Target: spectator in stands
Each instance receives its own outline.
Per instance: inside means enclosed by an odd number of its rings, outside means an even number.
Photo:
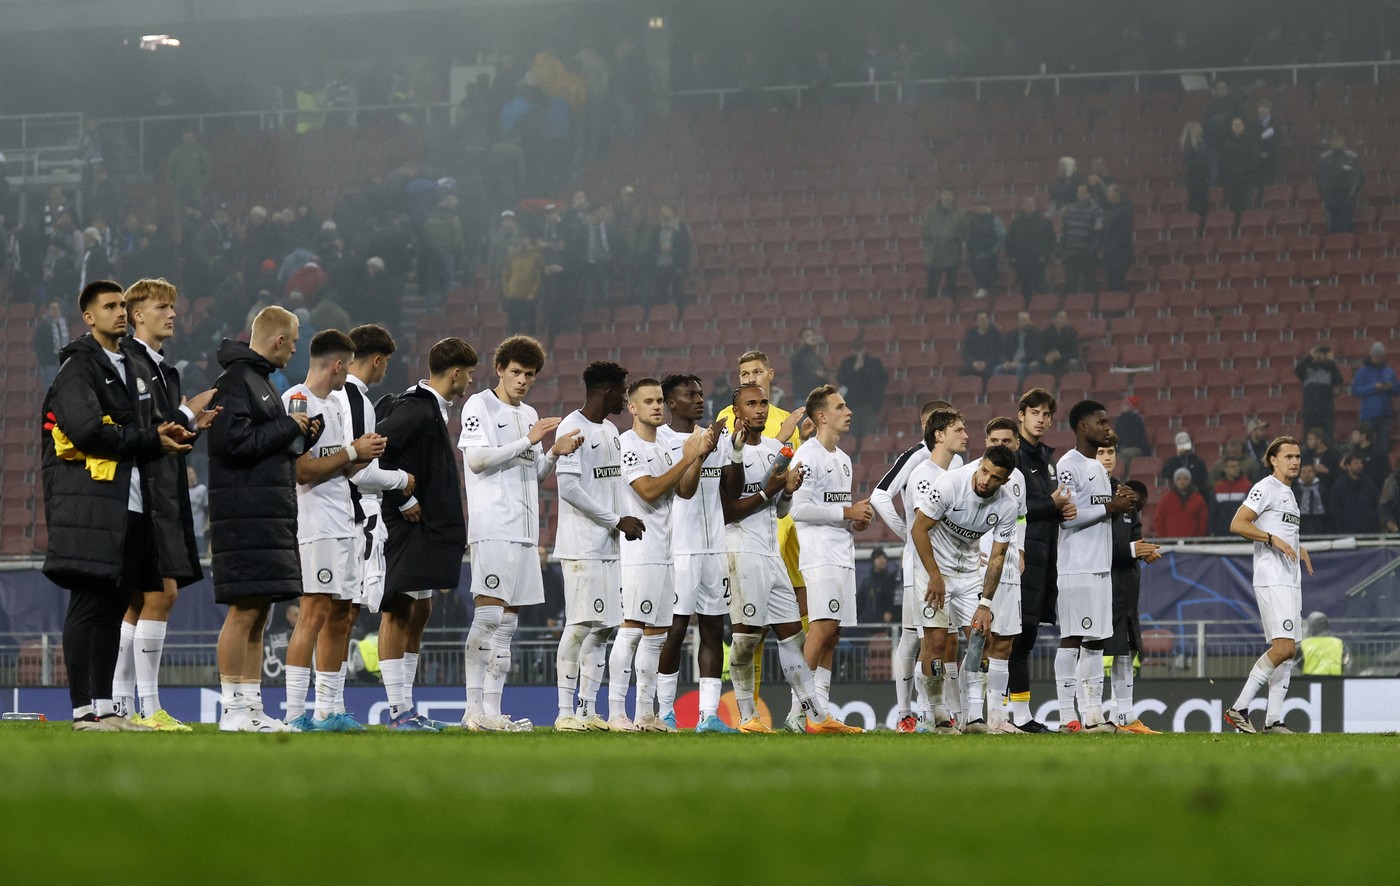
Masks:
[[[423,293],[432,307],[440,306],[454,284],[457,264],[466,251],[462,226],[458,213],[458,201],[455,195],[446,193],[424,221],[420,236],[419,279]]]
[[[1365,474],[1379,489],[1390,474],[1391,468],[1388,449],[1381,447],[1369,425],[1363,422],[1354,429],[1350,437],[1349,449],[1362,457],[1365,464]]]
[[[487,261],[491,280],[500,292],[504,291],[502,278],[511,248],[523,236],[514,211],[505,209],[500,215],[497,225],[490,238]]]
[[[1065,373],[1080,370],[1080,345],[1078,333],[1069,325],[1068,314],[1064,309],[1059,309],[1055,314],[1050,325],[1040,332],[1040,344],[1042,356],[1041,361],[1043,370],[1052,374],[1058,379]]]
[[[1333,532],[1339,535],[1361,535],[1374,534],[1379,531],[1379,490],[1375,482],[1366,475],[1366,461],[1359,452],[1351,451],[1342,458],[1343,473],[1334,480],[1328,500],[1328,510],[1332,514]]]
[[[1103,209],[1102,229],[1100,240],[1102,251],[1102,260],[1109,292],[1127,292],[1126,274],[1133,264],[1133,219],[1132,206],[1124,197],[1120,185],[1115,183],[1108,186],[1106,193],[1107,201]]]
[[[1297,365],[1295,371],[1303,386],[1302,412],[1302,424],[1307,428],[1321,428],[1327,440],[1332,440],[1335,429],[1335,399],[1345,381],[1338,367],[1331,346],[1325,345],[1314,345]]]
[[[976,200],[972,213],[967,220],[966,246],[976,287],[975,298],[984,299],[997,282],[999,254],[1006,237],[1006,229],[1000,218],[992,212],[989,202],[985,196],[979,196]]]
[[[691,251],[691,239],[688,225],[678,218],[671,206],[663,205],[659,211],[659,224],[647,229],[647,235],[642,245],[644,266],[654,283],[654,301],[658,304],[669,302],[676,305],[679,316],[683,317],[686,305],[685,286],[690,271]]]
[[[1329,233],[1348,233],[1352,231],[1353,219],[1358,195],[1365,179],[1358,155],[1347,148],[1346,137],[1339,132],[1332,135],[1329,150],[1323,154],[1319,161],[1316,176],[1316,186],[1328,215]]]
[[[842,360],[837,369],[837,383],[844,389],[843,395],[850,402],[860,404],[862,409],[853,414],[851,432],[856,442],[855,453],[859,454],[863,438],[872,431],[883,406],[883,400],[888,382],[888,374],[882,361],[877,357],[868,353],[863,337],[858,335],[852,344],[853,353]]]
[[[1260,478],[1261,471],[1260,464],[1246,447],[1245,442],[1234,436],[1226,439],[1222,449],[1221,457],[1212,465],[1209,479],[1212,485],[1224,476],[1225,466],[1228,460],[1233,459],[1237,461],[1242,475],[1251,480],[1256,480]]]
[[[1269,434],[1270,425],[1266,420],[1256,417],[1247,422],[1247,436],[1244,442],[1245,452],[1252,457],[1256,464],[1262,466],[1264,462],[1264,457],[1271,442]]]
[[[1096,203],[1102,206],[1106,203],[1108,188],[1114,184],[1116,180],[1108,170],[1104,158],[1096,157],[1091,159],[1091,169],[1084,182],[1090,187],[1091,194]]]
[[[212,163],[208,151],[199,144],[195,130],[186,130],[181,137],[181,142],[172,152],[167,162],[167,170],[177,206],[203,207],[205,190],[212,172]]]
[[[548,328],[549,343],[552,348],[553,338],[567,327],[572,327],[573,310],[568,303],[572,296],[573,285],[570,278],[567,260],[565,231],[561,221],[561,213],[557,204],[551,203],[545,205],[544,217],[539,230],[539,237],[545,261],[543,278],[539,298],[540,306]]]
[[[985,310],[979,310],[976,315],[974,326],[967,330],[962,343],[963,363],[961,374],[979,376],[986,380],[1001,361],[1004,350],[1000,331],[992,324],[989,312]]]
[[[1230,128],[1218,149],[1218,182],[1224,193],[1226,203],[1235,216],[1237,226],[1240,214],[1253,207],[1253,195],[1258,176],[1258,161],[1257,148],[1242,117],[1237,116],[1231,121]]]
[[[1168,482],[1173,482],[1176,471],[1181,468],[1185,468],[1190,472],[1193,486],[1198,489],[1208,489],[1208,472],[1206,464],[1194,451],[1193,442],[1188,432],[1182,431],[1176,434],[1174,441],[1176,449],[1176,454],[1165,460],[1159,476]]]
[[[1185,467],[1174,470],[1172,477],[1173,490],[1163,496],[1157,507],[1155,535],[1172,538],[1186,538],[1203,537],[1207,535],[1209,519],[1209,508],[1204,498],[1194,485],[1191,471]]]
[[[885,621],[885,613],[893,613],[895,605],[895,595],[900,577],[890,568],[891,562],[883,548],[872,549],[870,557],[870,572],[862,581],[858,590],[857,613],[857,620],[861,623],[879,624]]]
[[[365,262],[365,274],[360,295],[357,300],[358,314],[353,308],[351,312],[356,322],[371,322],[395,329],[399,321],[401,296],[398,279],[389,273],[383,259],[373,255]]]
[[[205,221],[199,224],[189,251],[187,255],[195,267],[186,267],[186,273],[196,285],[192,287],[197,296],[207,293],[231,270],[237,267],[237,240],[226,204],[219,204]]]
[[[610,284],[613,271],[612,231],[610,213],[605,206],[591,207],[584,225],[580,228],[574,244],[577,254],[570,259],[571,265],[578,268],[579,297],[583,306],[590,309],[610,309]]]
[[[1040,212],[1035,196],[1027,196],[1022,199],[1020,212],[1008,228],[1005,244],[1006,254],[1017,277],[1021,293],[1028,306],[1033,296],[1046,291],[1046,266],[1052,259],[1056,245],[1056,235],[1053,223]]]
[[[41,385],[46,389],[51,384],[60,364],[59,353],[72,340],[67,319],[58,300],[49,301],[44,313],[40,315],[36,324],[32,346],[36,359]]]
[[[963,211],[957,206],[955,192],[951,187],[945,186],[939,189],[938,201],[925,212],[922,223],[921,234],[927,262],[927,279],[926,298],[935,298],[940,292],[950,298],[954,297],[963,244],[967,237],[968,221]]]
[[[513,245],[508,256],[502,279],[502,295],[507,318],[508,334],[523,333],[527,335],[534,335],[538,299],[544,274],[545,262],[544,255],[539,242],[524,236]]]
[[[1018,387],[1022,384],[1026,375],[1039,370],[1043,352],[1040,333],[1034,327],[1030,313],[1022,310],[1017,316],[1017,325],[1010,331],[1003,334],[1003,358],[993,372],[998,375],[1016,374]]]
[[[1135,395],[1125,397],[1123,410],[1115,421],[1114,429],[1119,439],[1119,458],[1123,465],[1124,476],[1130,476],[1133,460],[1140,456],[1151,456],[1153,451],[1143,416],[1139,410],[1141,398]]]
[[[1314,467],[1316,476],[1323,485],[1325,491],[1330,490],[1331,481],[1340,473],[1340,458],[1338,453],[1329,446],[1330,437],[1320,428],[1314,427],[1308,430],[1305,436],[1305,447],[1303,451],[1303,463]]]
[[[798,346],[791,358],[790,370],[796,396],[804,401],[807,393],[829,382],[829,374],[820,350],[823,341],[814,328],[807,327],[800,330]]]
[[[1274,117],[1272,103],[1267,99],[1262,99],[1258,102],[1256,124],[1253,132],[1257,154],[1257,183],[1262,198],[1262,189],[1276,181],[1278,156],[1280,145],[1279,125]]]
[[[1240,458],[1228,456],[1222,459],[1223,465],[1220,478],[1216,480],[1213,488],[1214,500],[1211,509],[1211,535],[1220,536],[1228,536],[1230,523],[1253,485],[1253,481],[1242,473]]]
[[[1332,532],[1332,522],[1326,506],[1327,490],[1318,477],[1315,465],[1305,461],[1301,467],[1299,476],[1292,486],[1299,505],[1301,519],[1300,530],[1303,535],[1324,535]]]
[[[613,253],[614,265],[624,279],[624,299],[627,304],[649,304],[652,296],[650,291],[651,273],[643,241],[649,227],[633,186],[628,185],[621,189],[611,211],[611,245]]]
[[[307,262],[295,271],[288,280],[286,292],[289,297],[296,292],[306,304],[312,304],[329,280],[329,276],[319,262],[319,257],[313,255],[312,260]]]
[[[1084,184],[1084,180],[1077,170],[1077,163],[1073,157],[1065,156],[1060,158],[1056,177],[1049,186],[1049,193],[1052,205],[1055,210],[1061,210],[1077,201],[1080,186]]]
[[[1188,194],[1187,210],[1199,216],[1199,229],[1203,227],[1209,208],[1209,194],[1212,178],[1212,159],[1205,144],[1202,125],[1192,120],[1184,125],[1180,142],[1183,157],[1185,186]]]
[[[1385,533],[1394,534],[1400,531],[1400,470],[1388,476],[1380,489],[1379,506],[1381,524]]]
[[[1360,420],[1369,427],[1383,451],[1389,452],[1391,430],[1394,412],[1394,398],[1400,395],[1400,381],[1394,369],[1386,365],[1386,346],[1377,340],[1371,347],[1368,360],[1356,369],[1351,386],[1351,393],[1360,400]]]
[[[1080,184],[1078,188],[1078,199],[1063,208],[1060,238],[1060,251],[1065,273],[1064,293],[1097,292],[1095,277],[1095,256],[1103,221],[1102,209],[1093,201],[1088,185]]]
[[[110,278],[112,270],[105,246],[101,243],[101,234],[96,227],[89,227],[83,231],[83,250],[79,264],[79,288],[86,287],[89,282]]]
[[[1208,103],[1203,124],[1203,135],[1210,166],[1210,184],[1220,184],[1220,151],[1231,133],[1232,121],[1238,117],[1243,117],[1246,108],[1231,93],[1228,83],[1223,80],[1217,80]]]

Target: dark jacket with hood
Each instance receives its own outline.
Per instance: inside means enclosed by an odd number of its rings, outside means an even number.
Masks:
[[[400,489],[384,492],[382,510],[388,534],[385,548],[386,566],[385,599],[397,593],[445,588],[454,589],[460,583],[462,558],[466,548],[466,526],[462,502],[463,483],[457,465],[457,455],[435,394],[416,385],[400,395],[382,399],[377,406],[376,431],[389,440],[379,465],[387,470],[402,469],[415,475],[415,497],[423,512],[418,522],[404,521],[400,509],[408,500]]]
[[[295,486],[295,460],[308,444],[298,424],[284,412],[280,398],[268,377],[278,368],[244,343],[225,339],[218,349],[218,360],[224,371],[215,384],[213,405],[224,409],[210,427],[209,512],[215,601],[226,604],[243,597],[280,601],[302,594],[297,528],[298,513]]]
[[[60,350],[62,364],[44,400],[42,442],[43,497],[49,536],[43,573],[60,588],[79,589],[97,583],[119,583],[122,573],[132,466],[143,466],[143,486],[149,488],[149,472],[144,465],[166,458],[151,413],[151,377],[125,347],[122,352],[127,355],[125,383],[101,345],[88,333]],[[93,457],[118,461],[112,480],[95,480],[83,459],[59,459],[51,431],[55,422],[80,453]]]
[[[1017,466],[1024,476],[1027,486],[1027,520],[1024,563],[1022,578],[1023,600],[1036,593],[1041,601],[1041,621],[1054,623],[1057,592],[1057,551],[1062,514],[1051,498],[1058,484],[1053,461],[1054,450],[1043,443],[1033,445],[1022,436],[1017,456]]]

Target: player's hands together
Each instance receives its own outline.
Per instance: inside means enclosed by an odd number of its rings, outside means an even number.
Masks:
[[[645,527],[642,521],[638,518],[634,516],[623,516],[617,523],[616,527],[628,541],[636,541],[640,539],[645,531]]]
[[[374,433],[368,433],[353,441],[352,445],[357,456],[356,463],[366,463],[383,455],[387,444],[387,437]]]
[[[182,424],[175,422],[166,422],[159,425],[158,432],[163,436],[167,436],[180,443],[187,443],[193,441],[196,435]]]
[[[930,575],[924,598],[925,603],[936,610],[942,608],[945,602],[946,590],[942,575],[936,572]]]
[[[790,442],[792,435],[801,425],[806,414],[804,405],[793,411],[783,422],[780,427],[776,438],[785,443]]]
[[[541,443],[561,422],[561,418],[557,417],[550,417],[540,419],[530,427],[527,437],[529,441],[532,445]]]
[[[720,439],[724,432],[724,428],[722,423],[716,422],[702,432],[703,445],[700,455],[702,459],[714,452],[718,445]]]
[[[421,519],[422,509],[421,504],[415,503],[413,506],[401,512],[404,520],[410,523],[418,523]]]
[[[575,428],[563,436],[557,437],[550,451],[556,456],[567,456],[577,450],[584,442],[580,429]]]
[[[1107,514],[1121,514],[1130,512],[1136,505],[1136,493],[1129,487],[1125,485],[1120,485],[1116,493],[1106,507]]]
[[[163,452],[168,455],[182,454],[191,451],[192,447],[186,440],[193,436],[188,430],[174,422],[168,422],[158,426],[158,434]]]
[[[695,461],[703,457],[706,452],[705,447],[707,443],[707,433],[697,428],[688,436],[683,445],[683,456],[688,461]]]
[[[1161,559],[1160,546],[1156,544],[1143,540],[1138,540],[1133,543],[1133,554],[1135,558],[1141,559],[1148,563],[1152,563]]]

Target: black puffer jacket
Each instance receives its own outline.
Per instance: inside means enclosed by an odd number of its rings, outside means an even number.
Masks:
[[[188,488],[185,457],[181,455],[160,459],[152,464],[147,476],[148,500],[158,558],[158,569],[162,577],[174,579],[180,588],[201,580],[203,576],[196,544]],[[144,344],[134,338],[127,341],[126,346],[134,361],[141,363],[154,380],[152,388],[152,423],[157,426],[170,420],[193,430],[193,425],[179,409],[182,398],[180,376],[175,368],[164,362],[157,364]]]
[[[1052,499],[1057,483],[1053,462],[1054,450],[1043,443],[1032,444],[1022,436],[1017,456],[1018,466],[1025,478],[1027,486],[1027,521],[1024,563],[1022,578],[1023,600],[1029,603],[1033,594],[1040,602],[1042,623],[1054,623],[1058,588],[1057,579],[1057,547],[1062,516]]]
[[[128,357],[125,383],[100,344],[88,333],[61,350],[62,365],[44,400],[43,414],[53,413],[57,424],[82,454],[119,461],[112,481],[94,480],[84,461],[58,459],[50,430],[42,429],[44,502],[49,538],[43,572],[54,584],[71,589],[95,582],[116,582],[121,578],[132,466],[163,458],[161,442],[151,420],[151,379],[143,366]],[[114,424],[103,424],[103,416],[109,416]]]
[[[223,340],[217,355],[224,372],[215,383],[214,405],[224,408],[209,430],[210,467],[209,488],[210,533],[216,602],[227,604],[243,597],[286,601],[302,593],[297,533],[297,505],[295,487],[295,459],[304,450],[305,440],[297,423],[285,413],[281,400],[268,377],[277,367],[242,342]]]

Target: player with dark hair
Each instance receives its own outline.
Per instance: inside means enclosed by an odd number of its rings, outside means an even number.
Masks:
[[[1026,482],[1026,532],[1021,586],[1022,594],[1022,630],[1014,642],[1008,664],[1008,694],[1013,722],[1024,733],[1039,734],[1051,731],[1031,715],[1029,658],[1034,649],[1040,624],[1055,624],[1057,595],[1056,560],[1060,523],[1073,515],[1067,492],[1057,486],[1053,460],[1054,450],[1041,441],[1052,426],[1057,407],[1055,396],[1043,388],[1031,388],[1020,397],[1017,416],[1019,440],[1018,467]]]
[[[466,710],[462,723],[472,731],[521,731],[533,728],[528,721],[513,721],[501,712],[501,699],[511,663],[511,646],[521,607],[545,602],[538,555],[539,521],[539,484],[552,473],[559,458],[575,451],[582,442],[581,434],[556,435],[552,447],[546,451],[541,442],[559,426],[559,417],[541,418],[524,400],[546,362],[543,347],[532,337],[517,335],[505,339],[496,350],[493,362],[499,384],[468,399],[462,410],[462,431],[458,442],[466,468],[465,483],[470,517],[468,539],[471,549],[472,594],[476,606],[466,644]]]
[[[1058,599],[1057,616],[1062,636],[1055,660],[1061,732],[1116,732],[1116,727],[1102,716],[1103,642],[1112,635],[1112,519],[1133,509],[1136,496],[1124,486],[1114,495],[1105,468],[1096,460],[1099,448],[1108,443],[1113,432],[1103,404],[1087,399],[1073,405],[1068,419],[1076,438],[1076,448],[1065,454],[1057,465],[1059,484],[1067,491],[1074,513],[1066,516],[1061,526],[1057,554]],[[1076,717],[1076,699],[1080,710]]]
[[[382,675],[389,704],[389,729],[409,731],[440,730],[448,725],[419,715],[412,700],[412,685],[424,630],[432,611],[432,596],[437,588],[455,588],[460,579],[461,560],[466,547],[466,528],[462,510],[462,486],[458,464],[448,429],[449,410],[453,400],[464,395],[471,384],[478,358],[473,347],[456,337],[440,340],[431,347],[428,357],[429,376],[399,395],[384,398],[376,406],[377,429],[386,439],[386,451],[379,461],[384,471],[402,471],[413,478],[412,488],[384,490],[380,510],[387,532],[384,548],[385,567],[378,644]]]
[[[1263,732],[1267,734],[1292,734],[1282,722],[1282,706],[1288,687],[1297,643],[1301,638],[1301,563],[1312,576],[1313,568],[1307,550],[1300,545],[1300,511],[1292,486],[1301,469],[1301,448],[1295,438],[1285,436],[1274,439],[1266,450],[1263,465],[1271,472],[1253,487],[1231,522],[1231,532],[1255,544],[1253,583],[1266,638],[1270,640],[1270,647],[1255,663],[1236,702],[1224,713],[1226,724],[1245,734],[1256,732],[1249,718],[1249,706],[1262,687],[1269,686]]]
[[[736,731],[717,716],[722,686],[724,617],[728,614],[730,587],[723,508],[720,499],[720,474],[728,455],[719,445],[725,432],[723,424],[715,422],[716,448],[706,455],[697,471],[684,477],[679,487],[681,494],[674,504],[673,552],[675,563],[676,592],[673,619],[658,665],[658,715],[673,728],[677,725],[674,708],[682,647],[692,614],[697,617],[699,638],[698,662],[700,698],[696,731],[725,733]],[[700,377],[690,374],[673,374],[662,379],[662,392],[672,420],[657,430],[658,439],[669,446],[673,460],[682,458],[685,442],[704,417],[705,397]]]
[[[1105,644],[1105,657],[1113,657],[1110,669],[1115,724],[1121,732],[1133,734],[1158,734],[1133,715],[1134,666],[1141,649],[1141,636],[1139,620],[1140,560],[1150,564],[1161,558],[1158,546],[1144,540],[1140,514],[1147,501],[1147,487],[1138,481],[1121,482],[1112,476],[1117,464],[1118,438],[1114,433],[1105,445],[1098,448],[1097,459],[1109,475],[1113,492],[1124,486],[1132,490],[1135,497],[1133,509],[1112,520],[1113,548],[1112,577],[1113,599],[1112,605],[1113,635]]]
[[[583,443],[573,452],[560,458],[557,467],[560,509],[554,554],[562,568],[565,595],[565,622],[556,659],[559,712],[553,729],[564,732],[607,731],[607,721],[595,712],[596,694],[604,679],[607,639],[622,620],[620,537],[639,540],[647,527],[636,517],[623,514],[620,434],[608,417],[621,413],[626,406],[627,370],[614,362],[593,362],[583,372],[585,403],[562,420],[556,432],[566,436],[576,431]]]
[[[980,716],[983,702],[979,689],[986,683],[986,725],[990,731],[1016,734],[1021,732],[1010,719],[1007,707],[1008,662],[1015,638],[1021,633],[1021,565],[1024,559],[1026,523],[1026,489],[1024,477],[1018,468],[1013,470],[1004,487],[1017,503],[1017,520],[1012,542],[1007,548],[1006,559],[992,612],[991,632],[984,644],[988,670],[983,674],[980,661],[965,661],[961,672],[968,686],[968,721],[965,731],[982,731],[973,727]],[[987,422],[985,444],[988,451],[997,446],[1015,454],[1019,444],[1016,421],[1008,417],[996,417]],[[989,561],[992,548],[992,534],[988,533],[982,537],[982,556]]]

